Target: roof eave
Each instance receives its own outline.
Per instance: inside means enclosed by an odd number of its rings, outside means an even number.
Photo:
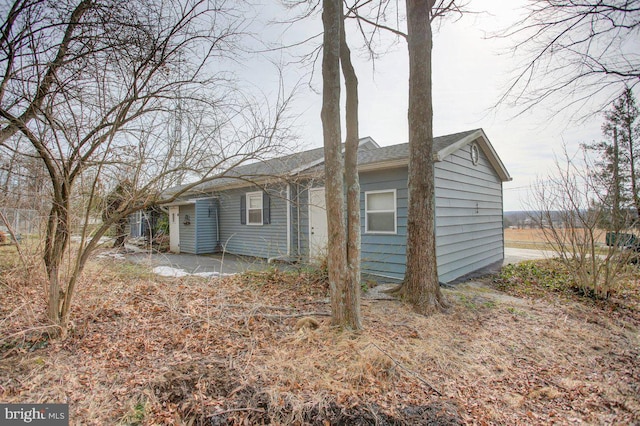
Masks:
[[[434,154],[434,161],[442,161],[451,154],[461,149],[467,145],[475,141],[482,149],[487,158],[503,182],[507,182],[512,180],[512,178],[493,147],[485,133],[482,129],[479,129],[456,142],[446,147]]]
[[[361,165],[358,165],[358,171],[362,172],[363,171],[371,171],[401,167],[408,165],[408,158],[401,159],[391,160],[369,163]]]

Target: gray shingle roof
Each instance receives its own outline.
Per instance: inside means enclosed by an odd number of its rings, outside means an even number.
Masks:
[[[249,164],[238,166],[224,173],[224,176],[215,179],[201,184],[189,190],[188,193],[205,192],[209,190],[237,184],[243,180],[258,180],[261,178],[272,176],[281,176],[289,174],[294,170],[305,165],[314,165],[323,159],[324,155],[324,148],[316,148],[310,150],[265,160],[260,160]],[[183,185],[167,189],[166,194],[174,194],[187,185]]]
[[[383,162],[408,159],[409,153],[409,147],[408,143],[381,147],[374,150],[363,151],[359,152],[358,159],[358,164],[361,165],[373,164]],[[447,135],[434,138],[434,152],[440,151],[447,147],[476,132],[478,129]]]
[[[302,171],[309,172],[321,172],[324,153],[323,147],[314,149],[240,166],[226,173],[224,177],[201,184],[190,190],[189,193],[204,192],[214,189],[221,189],[226,186],[237,184],[243,180],[258,180],[262,178],[273,176],[283,176]],[[361,150],[358,154],[358,165],[366,165],[408,159],[409,147],[408,143]],[[441,151],[478,131],[479,129],[466,131],[434,138],[434,152]],[[175,193],[180,187],[175,187],[166,192]]]

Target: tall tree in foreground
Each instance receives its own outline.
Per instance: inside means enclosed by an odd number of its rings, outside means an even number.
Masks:
[[[357,81],[346,42],[341,0],[324,0],[322,18],[324,28],[322,65],[323,89],[322,119],[325,156],[325,189],[328,229],[328,245],[327,256],[333,325],[356,330],[361,329],[360,308],[360,229],[359,188],[357,166],[358,135],[357,130]],[[342,155],[340,108],[340,72],[341,60],[347,89],[347,141],[345,146],[344,161]],[[347,187],[347,213],[345,218],[345,199],[344,190],[345,182]]]
[[[345,112],[346,130],[344,157],[346,196],[347,200],[346,251],[347,275],[345,292],[346,307],[349,313],[345,315],[345,324],[354,329],[361,329],[360,308],[361,229],[360,212],[360,189],[358,169],[359,126],[358,115],[358,82],[355,70],[352,63],[350,50],[348,46],[346,37],[344,13],[341,9],[340,63],[345,82],[346,98]]]
[[[396,292],[412,305],[415,311],[426,315],[446,308],[446,303],[440,290],[437,270],[435,228],[435,197],[433,151],[432,58],[432,41],[431,16],[433,1],[415,0],[406,0],[407,22],[407,37],[409,57],[409,105],[408,114],[409,136],[409,153],[407,245],[407,259],[405,277],[403,282]]]

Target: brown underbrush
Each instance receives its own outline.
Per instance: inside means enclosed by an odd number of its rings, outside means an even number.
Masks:
[[[173,279],[155,277],[141,267],[122,262],[94,260],[78,287],[71,331],[65,340],[52,340],[38,330],[45,325],[40,284],[0,270],[0,399],[4,402],[69,402],[72,424],[462,424],[631,424],[640,422],[640,347],[637,324],[599,306],[549,293],[543,298],[520,294],[508,295],[493,288],[491,280],[468,282],[444,291],[452,306],[448,312],[422,318],[397,300],[363,299],[364,332],[341,332],[330,327],[326,285],[313,270],[286,272],[275,270],[210,280],[193,277]],[[317,321],[299,321],[310,316]]]

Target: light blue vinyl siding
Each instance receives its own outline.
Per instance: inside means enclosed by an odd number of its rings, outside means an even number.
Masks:
[[[504,256],[502,201],[502,182],[482,151],[477,165],[472,165],[469,145],[435,164],[436,218],[436,254],[440,281],[448,282],[501,260]],[[289,256],[308,261],[309,245],[308,188],[324,186],[319,178],[290,185],[290,203],[287,199],[287,184],[274,185],[267,190],[270,197],[270,223],[259,225],[241,224],[240,201],[248,192],[263,191],[253,186],[228,190],[213,194],[217,198],[197,200],[194,204],[180,206],[180,239],[181,251],[187,253],[210,253],[216,249],[219,223],[219,244],[229,253],[266,258],[287,256],[287,235],[289,235]],[[362,272],[402,280],[406,269],[407,212],[407,166],[388,169],[360,172],[361,198],[361,236]],[[365,233],[365,192],[396,190],[396,233]],[[191,225],[183,225],[186,214],[191,216]],[[290,228],[287,234],[287,207],[289,207]],[[217,223],[214,212],[218,214]]]
[[[361,197],[360,201],[361,219],[361,248],[362,270],[365,273],[400,279],[404,277],[406,261],[406,237],[407,215],[407,168],[398,168],[360,173]],[[368,233],[365,230],[365,192],[371,191],[392,190],[396,190],[396,212],[397,234]]]
[[[467,146],[435,164],[436,200],[436,251],[439,279],[445,283],[499,261],[504,257],[502,220],[502,182],[481,150],[478,164],[474,166],[470,158],[470,148]],[[360,173],[362,236],[362,272],[403,280],[406,268],[407,210],[407,167],[391,169],[364,172]],[[366,233],[364,226],[364,192],[395,189],[397,193],[397,234],[384,234]]]
[[[282,184],[267,190],[270,197],[270,214],[271,220],[269,224],[255,225],[241,224],[240,215],[240,198],[245,196],[249,192],[262,191],[257,187],[248,187],[229,190],[217,194],[220,207],[220,235],[221,243],[225,251],[234,254],[267,258],[287,255],[287,199],[286,184]]]
[[[217,244],[217,228],[216,215],[218,206],[217,200],[212,198],[196,200],[194,204],[182,205],[179,208],[179,217],[180,249],[181,253],[198,254],[215,253]],[[185,224],[187,215],[189,216],[190,224]]]
[[[187,205],[181,205],[179,209],[179,224],[180,246],[180,251],[184,253],[196,254],[196,225],[195,204],[191,204]],[[185,224],[187,215],[189,216],[190,224]]]
[[[216,220],[218,204],[216,199],[212,198],[207,199],[201,199],[197,200],[195,205],[196,215],[196,231],[197,235],[196,244],[196,254],[205,254],[215,252],[217,244],[217,225]]]
[[[504,258],[502,200],[502,183],[481,149],[477,166],[472,164],[470,156],[470,145],[450,155],[443,161],[435,164],[436,200],[436,236],[439,279],[444,282],[448,282],[499,261]]]

